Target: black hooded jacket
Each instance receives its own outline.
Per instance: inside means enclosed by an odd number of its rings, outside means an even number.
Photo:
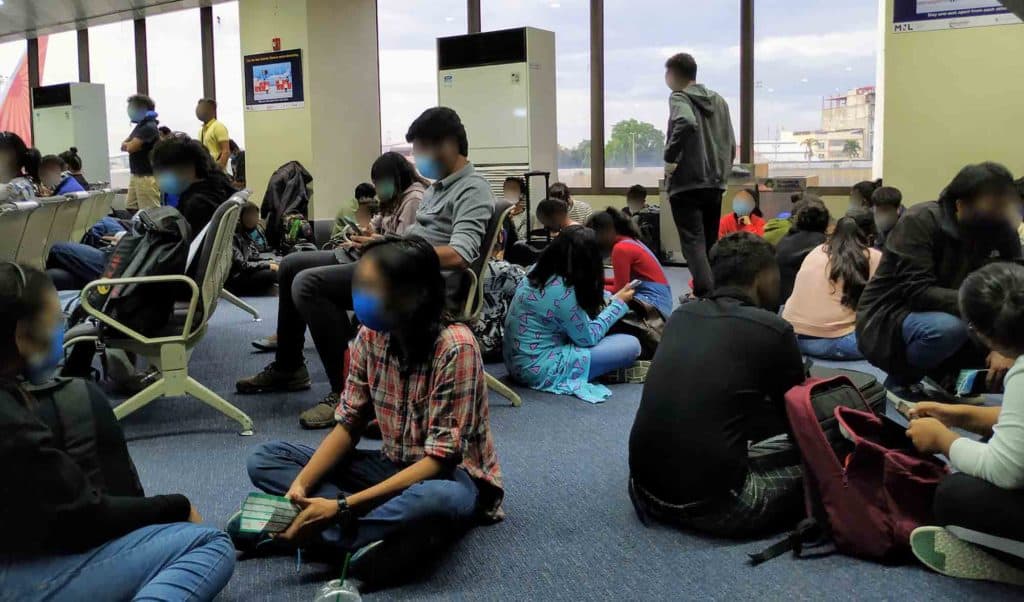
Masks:
[[[218,170],[206,178],[195,182],[182,193],[177,208],[186,219],[191,227],[191,235],[190,242],[196,238],[208,224],[217,208],[226,201],[233,194],[237,192],[226,175]]]

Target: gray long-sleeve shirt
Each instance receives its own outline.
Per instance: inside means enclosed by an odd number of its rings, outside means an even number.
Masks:
[[[489,185],[486,180],[476,173],[471,162],[461,170],[431,184],[422,198],[416,213],[416,223],[406,231],[406,236],[420,236],[434,246],[450,246],[468,263],[472,263],[479,257],[485,232],[494,208],[494,199]]]

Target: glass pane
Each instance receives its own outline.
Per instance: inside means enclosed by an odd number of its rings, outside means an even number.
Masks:
[[[240,147],[245,148],[243,109],[243,98],[244,94],[242,79],[238,1],[213,5],[214,27],[214,40],[215,72],[218,108],[218,119],[228,127],[231,137]]]
[[[843,186],[872,178],[872,149],[874,138],[874,116],[877,39],[878,2],[819,2],[811,0],[758,0],[756,15],[754,159],[759,163],[767,163],[770,176],[802,175],[811,176],[810,185]]]
[[[41,77],[41,85],[47,85],[79,81],[78,72],[77,31],[68,31],[41,37],[39,41]]]
[[[27,43],[23,40],[0,44],[0,131],[11,131],[16,133],[31,145],[31,116],[26,59]]]
[[[665,61],[675,53],[687,52],[693,55],[698,65],[697,81],[722,95],[729,105],[735,133],[739,136],[739,59],[740,13],[738,0],[707,2],[696,0],[648,0],[642,3],[628,0],[605,0],[605,135],[606,187],[627,187],[635,184],[656,187],[664,172],[663,154],[668,114],[669,91],[665,84]]]
[[[163,14],[147,18],[147,42],[149,87],[150,95],[155,102],[160,124],[168,127],[172,130],[185,132],[195,138],[199,136],[201,124],[195,115],[196,102],[203,97],[201,42],[199,9],[195,8]],[[228,124],[229,132],[232,124]]]
[[[134,46],[134,23],[129,20],[89,28],[90,71],[92,82],[104,84],[105,89],[109,152],[111,160],[111,186],[115,188],[127,187],[129,173],[127,155],[120,150],[121,144],[130,132],[132,127],[126,114],[126,99],[136,92],[136,76]]]
[[[555,32],[556,43],[557,139],[559,147],[558,179],[573,188],[590,186],[590,52],[589,43],[590,3],[586,0],[562,0],[555,2],[548,0],[481,0],[481,22],[484,31],[530,26]]]
[[[437,105],[437,73],[436,38],[467,33],[466,0],[433,0],[429,2],[409,2],[405,0],[378,0],[379,61],[382,147],[385,152],[395,147],[400,151],[406,145],[405,134],[412,121],[427,108]]]

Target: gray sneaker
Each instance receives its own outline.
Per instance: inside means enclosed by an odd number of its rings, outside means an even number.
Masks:
[[[1024,586],[1024,571],[1005,562],[990,554],[981,547],[959,539],[949,531],[941,527],[931,526],[923,526],[915,529],[911,534],[910,541],[913,552],[920,561],[934,571],[950,576],[967,579],[986,580]]]
[[[301,426],[306,429],[317,429],[330,428],[336,423],[335,418],[335,410],[339,402],[339,394],[331,392],[318,402],[317,405],[303,412],[300,416],[299,421]]]

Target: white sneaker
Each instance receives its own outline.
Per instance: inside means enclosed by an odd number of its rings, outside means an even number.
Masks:
[[[910,536],[911,547],[916,557],[924,564],[935,571],[948,576],[969,579],[994,581],[1016,585],[1024,585],[1024,571],[999,559],[981,547],[958,538],[945,528],[934,526],[923,526],[915,529]]]

